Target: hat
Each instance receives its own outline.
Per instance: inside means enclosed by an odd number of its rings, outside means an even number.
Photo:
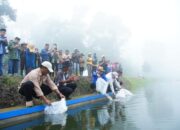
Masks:
[[[106,56],[104,55],[101,56],[102,58]]]
[[[118,79],[118,73],[116,72],[112,72],[112,73],[116,79],[117,77]]]
[[[52,73],[53,72],[52,65],[50,62],[46,61],[45,61],[41,63],[42,66],[47,68],[49,71],[50,72]]]
[[[6,29],[5,28],[1,28],[0,31],[2,32],[6,32]]]
[[[28,44],[27,48],[28,48],[30,52],[35,52],[35,48],[33,44]]]
[[[26,45],[28,44],[24,42],[22,43],[20,44],[22,45]]]
[[[96,69],[99,71],[104,72],[104,68],[101,66],[100,66]]]

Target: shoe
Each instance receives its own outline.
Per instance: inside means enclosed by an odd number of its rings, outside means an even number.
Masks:
[[[33,102],[34,101],[27,101],[26,103],[26,107],[32,107],[34,105]]]
[[[73,98],[67,97],[66,100],[71,100]]]

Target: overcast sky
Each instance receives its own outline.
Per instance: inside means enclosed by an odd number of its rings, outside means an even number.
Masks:
[[[88,11],[84,20],[85,21],[87,28],[93,17],[97,12],[102,12],[106,13],[110,15],[116,16],[122,21],[123,25],[129,30],[130,34],[128,40],[123,48],[121,48],[121,58],[128,60],[128,63],[136,66],[139,71],[143,68],[140,67],[147,60],[153,62],[154,68],[159,72],[163,72],[168,69],[175,68],[172,75],[176,72],[180,72],[180,60],[177,60],[178,56],[180,56],[179,49],[180,49],[179,42],[179,25],[180,21],[179,12],[179,4],[178,0],[9,0],[9,1],[13,8],[17,9],[17,22],[8,22],[8,29],[12,28],[16,30],[16,31],[9,32],[11,36],[18,35],[26,41],[33,41],[33,39],[28,31],[32,27],[36,24],[41,23],[45,19],[58,18],[65,21],[71,20],[73,13],[74,8],[88,8]],[[27,19],[32,18],[34,19]]]

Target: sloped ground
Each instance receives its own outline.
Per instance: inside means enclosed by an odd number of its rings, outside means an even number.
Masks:
[[[4,108],[13,106],[22,105],[25,103],[24,97],[19,94],[18,91],[18,86],[22,79],[22,77],[17,77],[19,76],[14,77],[8,76],[3,76],[5,77],[0,77],[0,90],[1,94],[0,95],[0,108]],[[91,90],[90,89],[90,84],[87,78],[81,77],[79,81],[77,81],[77,86],[78,86],[74,93],[73,92],[72,97],[74,97],[83,95],[90,94]],[[51,100],[55,100],[56,99],[56,95],[52,93],[53,94],[48,95],[48,99],[49,97]],[[38,101],[39,105],[41,102],[42,101]]]
[[[24,97],[19,94],[18,91],[18,86],[22,79],[22,77],[17,77],[19,76],[14,77],[8,76],[3,76],[5,77],[0,77],[0,90],[1,94],[0,95],[0,108],[5,108],[9,107],[14,106],[24,105],[25,103]],[[90,88],[90,84],[89,79],[85,77],[81,77],[79,81],[77,82],[77,86],[78,86],[74,93],[73,92],[72,97],[77,97],[90,94],[92,93]],[[146,82],[146,80],[142,78],[137,78],[123,77],[122,80],[124,84],[123,86],[132,91],[133,91],[139,87],[139,86],[143,86]],[[53,93],[49,95],[48,94],[48,99],[49,98],[52,100],[56,100],[57,98],[55,94]],[[40,100],[37,100],[38,105],[44,103]]]
[[[5,77],[1,77],[0,80],[0,93],[1,91],[0,98],[0,108],[3,108],[13,106],[20,105],[24,102],[23,98],[18,92],[18,87],[20,80],[21,82],[21,77],[13,77],[3,76]]]

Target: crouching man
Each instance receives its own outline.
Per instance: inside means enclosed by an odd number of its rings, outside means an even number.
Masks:
[[[71,75],[70,71],[69,70],[69,65],[68,65],[65,63],[63,63],[63,68],[62,72],[58,72],[56,77],[55,79],[55,83],[57,84],[59,91],[67,98],[65,99],[70,99],[70,95],[74,92],[77,86],[76,83],[77,80],[79,80],[78,76]]]
[[[53,91],[55,92],[60,99],[65,97],[64,96],[64,95],[60,93],[60,92],[57,87],[51,79],[49,75],[50,71],[51,73],[53,72],[52,68],[52,64],[50,62],[46,61],[44,61],[39,68],[35,69],[31,71],[25,76],[20,85],[19,93],[24,96],[25,96],[26,102],[26,106],[33,106],[33,97],[35,98],[39,98],[43,100],[47,105],[50,105],[51,103],[51,101],[45,97],[45,96],[49,94]]]

